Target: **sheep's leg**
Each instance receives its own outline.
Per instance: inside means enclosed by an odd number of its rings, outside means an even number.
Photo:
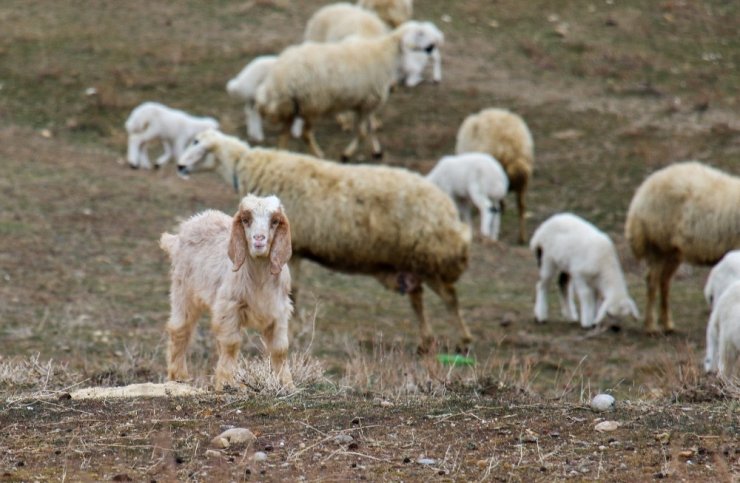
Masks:
[[[167,141],[162,141],[163,150],[163,154],[158,157],[154,164],[155,169],[157,169],[168,162],[173,153],[173,150],[170,143]]]
[[[441,61],[441,56],[439,48],[434,48],[431,54],[431,57],[433,61],[433,81],[436,83],[440,83],[442,78]]]
[[[548,260],[543,260],[541,263],[539,280],[536,285],[536,297],[534,311],[535,321],[539,323],[543,323],[547,321],[548,317],[548,303],[547,299],[548,293],[548,287],[551,280],[555,273],[555,266]]]
[[[287,319],[279,323],[274,323],[264,330],[262,335],[265,341],[267,350],[270,356],[272,369],[278,378],[281,384],[287,389],[292,390],[295,388],[287,359],[289,346],[288,331],[288,323]]]
[[[135,169],[139,167],[141,163],[142,150],[144,149],[144,142],[139,135],[131,134],[128,139],[127,161],[132,169]]]
[[[719,344],[718,323],[718,316],[716,311],[712,311],[708,325],[706,335],[706,354],[704,364],[705,372],[709,373],[718,371],[718,348]]]
[[[372,147],[372,158],[378,161],[382,159],[384,154],[379,140],[377,136],[376,129],[374,125],[373,120],[374,116],[371,114],[367,116],[367,123],[369,130],[369,135]]]
[[[281,132],[278,138],[277,147],[281,150],[287,150],[291,136],[292,120],[283,124]]]
[[[337,123],[339,124],[342,131],[352,131],[354,124],[354,115],[352,111],[348,111],[337,114],[336,119]]]
[[[671,280],[676,271],[681,263],[679,258],[675,256],[671,256],[669,259],[664,260],[660,276],[660,292],[661,298],[659,319],[664,331],[669,333],[674,331],[674,325],[670,311],[669,302],[670,288]]]
[[[172,308],[170,318],[166,326],[166,330],[169,336],[167,347],[167,358],[168,380],[188,380],[188,374],[186,356],[187,349],[196,323],[202,312],[202,308],[196,306],[189,302],[189,298],[174,290],[172,290],[171,301]]]
[[[316,141],[311,122],[307,119],[305,119],[302,133],[302,137],[303,141],[307,144],[313,155],[319,158],[325,158],[325,154],[321,149]]]
[[[526,210],[525,195],[527,187],[525,183],[517,193],[517,202],[519,221],[519,244],[525,244],[527,238],[525,218]]]
[[[647,296],[645,314],[644,329],[647,334],[654,334],[658,332],[655,320],[655,301],[657,297],[657,292],[659,284],[661,265],[653,260],[648,260],[648,272],[646,276]]]
[[[213,308],[214,315],[212,321],[212,329],[217,341],[218,351],[219,356],[216,368],[215,379],[215,386],[216,390],[221,390],[228,385],[234,385],[235,372],[241,341],[240,324],[237,304],[233,302],[219,304]]]
[[[734,375],[736,363],[739,354],[730,337],[725,337],[724,340],[719,341],[717,358],[718,375],[727,380],[731,380]]]
[[[558,276],[558,293],[562,316],[567,320],[572,322],[578,320],[578,315],[575,302],[575,288],[573,283],[571,283],[569,274],[565,272],[561,272]]]
[[[498,213],[493,212],[493,204],[489,198],[483,192],[478,183],[472,183],[468,188],[468,193],[473,203],[478,209],[480,217],[480,231],[483,236],[496,241],[498,237],[498,232],[493,230],[493,226]]]
[[[257,142],[264,142],[264,132],[263,132],[261,116],[251,103],[245,103],[245,115],[247,127],[247,134],[249,138]]]
[[[355,122],[354,131],[355,135],[348,146],[344,150],[341,157],[341,162],[348,162],[357,150],[361,140],[364,140],[366,134],[365,117],[358,112],[355,112]]]
[[[590,328],[595,324],[596,302],[596,296],[593,289],[588,284],[585,280],[580,277],[573,277],[573,282],[575,285],[575,290],[578,296],[581,310],[580,323],[583,328]]]
[[[429,353],[432,349],[434,344],[434,338],[432,334],[431,328],[424,314],[423,299],[423,286],[420,285],[408,293],[413,310],[417,318],[419,324],[421,341],[417,351],[421,354]]]
[[[444,282],[436,277],[431,279],[426,280],[430,287],[444,302],[448,311],[448,315],[455,323],[462,334],[461,341],[462,346],[460,350],[465,351],[473,339],[468,327],[467,326],[461,315],[456,290],[454,285]]]

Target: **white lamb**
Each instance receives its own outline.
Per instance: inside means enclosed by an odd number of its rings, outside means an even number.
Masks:
[[[128,145],[127,160],[131,168],[136,169],[140,167],[150,169],[151,165],[147,151],[148,144],[159,139],[163,146],[163,154],[157,158],[154,165],[155,169],[165,164],[171,158],[177,160],[195,135],[207,129],[218,129],[219,125],[218,121],[209,117],[196,117],[182,111],[171,108],[157,102],[145,102],[137,107],[132,111],[125,124],[128,135]]]
[[[406,86],[412,87],[417,85],[422,82],[424,71],[430,59],[432,60],[432,80],[436,83],[440,83],[442,78],[441,59],[440,47],[444,44],[444,35],[432,22],[421,22],[419,25],[424,34],[420,37],[423,41],[416,42],[409,47],[403,58],[402,65],[399,74],[399,82],[403,81]]]
[[[508,190],[508,179],[504,170],[498,161],[490,155],[483,153],[468,153],[464,154],[443,157],[426,177],[438,186],[453,199],[463,220],[472,225],[471,208],[471,203],[476,206],[480,214],[482,235],[493,240],[498,240],[502,207],[502,201]]]
[[[206,308],[212,312],[211,325],[217,341],[219,356],[216,369],[215,385],[217,389],[234,382],[234,371],[241,341],[241,327],[248,327],[259,330],[264,338],[270,356],[273,369],[284,386],[291,388],[292,378],[286,360],[288,349],[288,324],[293,308],[289,295],[291,283],[290,270],[285,266],[292,254],[289,223],[279,199],[275,196],[261,197],[249,195],[241,200],[238,211],[233,217],[214,210],[208,210],[182,223],[176,235],[165,233],[161,236],[160,245],[169,255],[172,261],[171,276],[171,314],[167,327],[169,338],[167,354],[168,378],[172,380],[188,379],[185,353],[196,323]]]
[[[555,214],[540,225],[531,239],[530,248],[536,255],[541,277],[536,286],[535,318],[539,323],[548,319],[547,290],[548,284],[553,277],[558,276],[559,294],[562,313],[565,318],[572,321],[578,320],[574,296],[578,295],[580,306],[580,322],[583,328],[590,328],[602,322],[607,315],[622,318],[630,315],[637,319],[639,315],[638,309],[629,295],[615,247],[609,237],[590,223],[575,215],[568,213]],[[597,312],[596,307],[598,301],[602,301]]]
[[[255,58],[240,71],[238,75],[227,83],[226,89],[230,96],[240,99],[245,102],[245,108],[247,131],[249,138],[259,142],[264,141],[264,135],[262,127],[262,121],[258,111],[255,107],[255,95],[258,87],[266,77],[277,59],[277,56],[265,55]]]
[[[372,10],[386,23],[393,28],[411,19],[413,11],[413,0],[358,0],[358,5],[365,8]]]
[[[707,342],[705,364],[705,371],[710,372],[716,372],[722,378],[729,379],[733,377],[738,366],[738,357],[740,353],[740,280],[729,285],[716,302],[710,317],[707,329]]]
[[[721,259],[719,263],[712,268],[708,277],[704,290],[704,294],[710,308],[714,306],[714,302],[718,300],[727,287],[736,281],[740,281],[740,250],[734,250],[729,252]]]

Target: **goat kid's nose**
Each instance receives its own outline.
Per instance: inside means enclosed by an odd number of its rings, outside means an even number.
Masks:
[[[264,241],[266,237],[264,234],[255,234],[257,235],[253,235],[253,239],[256,241]]]

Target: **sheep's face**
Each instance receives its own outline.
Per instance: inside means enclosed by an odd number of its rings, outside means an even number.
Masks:
[[[190,144],[180,157],[177,163],[177,167],[178,175],[187,179],[188,175],[194,171],[211,170],[216,167],[216,162],[215,158],[212,154],[213,148],[217,140],[217,131],[210,129],[198,134],[194,137]]]
[[[633,300],[629,298],[626,298],[614,304],[610,304],[609,308],[607,310],[607,314],[612,317],[623,319],[627,318],[631,316],[637,321],[640,317],[639,312]]]
[[[279,200],[276,196],[262,197],[249,195],[241,200],[239,209],[234,218],[232,229],[232,235],[229,250],[229,255],[234,265],[234,269],[238,270],[248,255],[254,259],[269,257],[273,274],[278,274],[292,254],[289,223]]]

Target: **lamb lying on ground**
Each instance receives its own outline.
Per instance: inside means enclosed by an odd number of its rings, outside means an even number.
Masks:
[[[508,191],[508,179],[505,172],[498,161],[488,154],[482,153],[469,153],[465,154],[443,157],[426,177],[439,187],[453,199],[464,221],[472,225],[471,204],[475,205],[479,212],[481,225],[480,229],[483,236],[493,240],[498,240],[502,208],[502,200]]]
[[[285,266],[291,255],[290,226],[279,199],[274,196],[264,198],[248,195],[241,200],[237,213],[232,217],[216,210],[208,210],[182,223],[175,235],[165,233],[161,236],[160,245],[169,255],[172,261],[171,276],[171,314],[167,327],[169,338],[167,353],[168,380],[187,380],[186,351],[195,325],[203,311],[210,309],[213,332],[217,341],[219,356],[215,374],[215,385],[217,390],[234,383],[234,372],[241,342],[241,328],[249,327],[260,331],[270,355],[273,369],[284,386],[291,388],[293,379],[286,361],[288,349],[288,324],[293,308],[289,295],[291,282],[289,269]]]
[[[551,278],[558,277],[560,303],[563,316],[570,321],[578,320],[574,294],[578,295],[580,306],[580,322],[583,328],[590,328],[602,322],[607,315],[622,318],[630,315],[639,319],[639,312],[634,302],[629,296],[615,247],[609,237],[590,223],[575,215],[568,213],[555,214],[540,225],[531,239],[530,248],[536,254],[540,275],[536,288],[535,320],[542,323],[548,319],[547,289]]]
[[[738,356],[740,356],[740,280],[730,284],[716,301],[709,320],[706,336],[707,340],[705,366],[706,372],[716,372],[721,377],[729,380],[733,378],[738,368]]]
[[[728,253],[721,259],[719,263],[712,268],[708,277],[704,290],[705,297],[710,308],[714,306],[714,302],[717,301],[727,287],[736,281],[740,281],[740,250],[735,250]]]
[[[128,145],[127,160],[130,166],[135,169],[140,167],[147,168],[151,167],[147,151],[148,144],[159,139],[163,146],[164,152],[155,162],[154,167],[158,168],[166,163],[171,158],[178,159],[186,147],[197,133],[210,128],[217,129],[220,125],[215,119],[208,117],[195,117],[182,111],[171,108],[157,102],[145,102],[134,109],[131,113],[125,124],[128,135]]]
[[[279,196],[292,220],[293,259],[290,267],[295,281],[298,277],[301,256],[329,268],[349,273],[372,275],[388,288],[408,296],[420,325],[421,351],[430,351],[434,338],[423,308],[423,284],[427,285],[444,301],[451,321],[459,329],[464,346],[473,340],[460,312],[455,284],[467,267],[471,237],[469,228],[459,221],[453,202],[431,182],[408,170],[383,166],[343,165],[285,151],[252,148],[238,139],[210,129],[198,135],[179,161],[179,172],[183,175],[196,171],[217,170],[228,184],[241,193],[273,193]]]

